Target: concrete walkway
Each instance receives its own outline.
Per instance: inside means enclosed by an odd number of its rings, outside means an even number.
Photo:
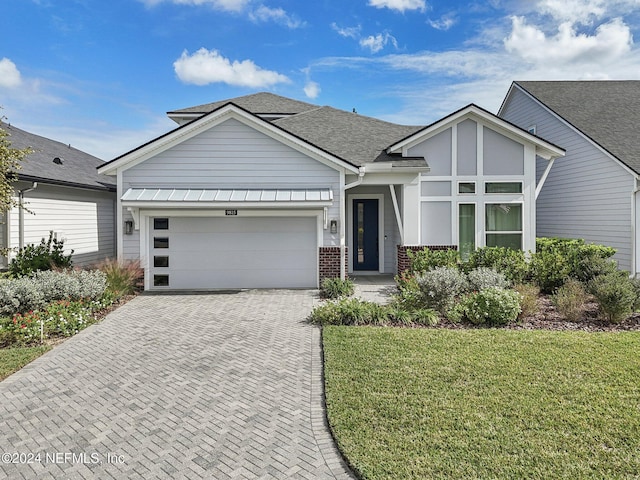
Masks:
[[[319,330],[303,322],[314,303],[315,291],[250,291],[235,293],[196,295],[142,295],[109,315],[104,321],[82,332],[0,383],[0,454],[0,478],[91,479],[95,478],[134,479],[170,478],[209,479],[273,478],[352,479],[336,449],[325,422],[321,378],[322,372]]]
[[[364,300],[384,304],[388,303],[392,300],[392,296],[397,293],[397,288],[393,275],[355,275],[351,277],[355,285],[354,297],[360,298]]]

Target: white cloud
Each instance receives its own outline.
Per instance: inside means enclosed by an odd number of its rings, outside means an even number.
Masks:
[[[336,31],[341,37],[357,39],[360,38],[361,26],[351,27],[339,27],[335,22],[331,24],[332,29]]]
[[[185,49],[179,59],[174,62],[174,69],[181,82],[203,86],[213,83],[225,83],[229,85],[256,88],[268,87],[280,83],[286,83],[290,81],[288,77],[273,71],[262,69],[251,60],[231,61],[223,56],[216,50],[209,50],[202,48],[190,55]]]
[[[305,86],[304,89],[305,94],[308,98],[315,99],[319,94],[321,90],[319,84],[313,81],[308,81]]]
[[[511,34],[505,39],[504,44],[507,51],[513,53],[530,62],[539,63],[559,62],[563,64],[580,63],[608,63],[612,60],[618,59],[631,50],[633,39],[630,29],[621,19],[614,19],[597,27],[594,35],[577,32],[575,27],[569,22],[560,23],[556,36],[548,37],[539,27],[528,25],[524,17],[512,17],[513,24]]]
[[[249,14],[250,19],[256,22],[267,22],[271,21],[285,26],[291,29],[296,29],[305,26],[305,23],[293,15],[288,14],[283,8],[272,8],[262,5],[261,5]]]
[[[407,10],[418,10],[423,11],[426,9],[426,5],[425,0],[369,0],[368,5],[378,8],[388,8],[392,10],[396,10],[401,12],[405,12]]]
[[[397,42],[395,38],[388,33],[379,33],[379,34],[360,39],[359,44],[364,48],[369,48],[372,53],[376,53],[383,49],[388,43],[393,44],[397,49]]]
[[[18,69],[15,64],[9,59],[5,57],[0,60],[0,87],[4,87],[11,88],[19,87],[22,83],[21,75]]]
[[[445,15],[440,18],[441,19],[435,20],[428,19],[428,24],[433,28],[439,30],[445,31],[449,30],[452,26],[456,24],[457,20],[453,15]]]
[[[208,5],[215,9],[219,10],[237,12],[242,12],[250,2],[250,0],[139,0],[148,7],[153,7],[161,3],[169,2],[178,5],[188,5],[195,6]]]

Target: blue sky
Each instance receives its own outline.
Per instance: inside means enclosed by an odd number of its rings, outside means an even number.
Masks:
[[[640,33],[640,0],[493,0],[460,2],[450,0],[3,0],[0,22],[0,105],[6,118],[18,127],[68,143],[107,161],[175,127],[164,112],[261,91],[267,91],[321,105],[327,105],[403,124],[427,124],[471,102],[496,112],[512,80],[575,79],[640,79],[640,51],[634,40]]]

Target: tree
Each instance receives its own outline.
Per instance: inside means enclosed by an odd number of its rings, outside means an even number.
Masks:
[[[21,149],[13,148],[9,139],[10,135],[3,127],[3,125],[0,121],[0,212],[5,212],[14,207],[20,207],[18,200],[14,195],[13,183],[17,180],[17,172],[21,167],[20,162],[34,150],[28,147]]]

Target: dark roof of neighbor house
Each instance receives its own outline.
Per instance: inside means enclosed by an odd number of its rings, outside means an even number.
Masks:
[[[640,81],[603,81],[520,81],[514,82],[559,116],[575,127],[634,171],[640,174],[640,136],[637,131],[637,126],[640,121]]]
[[[168,112],[169,115],[176,114],[205,114],[213,111],[223,106],[228,103],[232,103],[257,115],[293,115],[313,109],[319,106],[266,92],[260,92],[258,93],[186,108]]]
[[[25,131],[7,123],[0,122],[0,127],[9,134],[8,140],[13,148],[21,149],[29,147],[34,151],[21,162],[21,167],[17,173],[19,179],[59,185],[101,190],[116,191],[115,178],[106,175],[98,174],[96,168],[104,164],[104,161],[69,145],[34,134]],[[54,162],[56,158],[61,159]]]

